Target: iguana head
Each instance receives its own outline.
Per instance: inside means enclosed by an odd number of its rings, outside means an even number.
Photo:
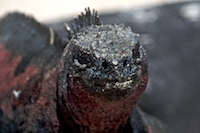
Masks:
[[[127,121],[131,112],[139,97],[145,89],[148,79],[148,75],[146,53],[142,46],[138,43],[139,35],[132,32],[131,28],[123,25],[111,24],[113,25],[106,25],[100,24],[97,13],[91,14],[89,9],[86,9],[86,14],[82,14],[75,22],[75,23],[70,30],[70,26],[66,26],[68,35],[71,38],[63,53],[58,82],[58,95],[60,99],[59,105],[63,106],[61,110],[65,121],[72,121],[79,126],[81,132],[118,132],[122,130]]]

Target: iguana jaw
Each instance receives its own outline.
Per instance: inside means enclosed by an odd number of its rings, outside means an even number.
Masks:
[[[140,83],[137,87],[134,92],[131,93],[127,96],[122,99],[112,99],[114,100],[109,99],[104,96],[98,96],[91,93],[88,90],[83,83],[80,78],[74,78],[68,77],[68,87],[66,88],[62,88],[63,91],[62,96],[62,102],[59,104],[63,107],[61,111],[62,112],[62,116],[65,120],[66,124],[70,125],[73,127],[71,128],[79,127],[78,132],[98,133],[114,133],[121,132],[118,130],[123,130],[123,128],[127,122],[128,119],[137,101],[145,89],[148,79],[148,74],[146,73],[142,78]],[[74,121],[69,122],[70,119]],[[67,112],[68,114],[65,113]]]

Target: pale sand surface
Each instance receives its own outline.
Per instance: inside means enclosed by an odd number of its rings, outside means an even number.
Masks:
[[[95,9],[102,13],[107,12],[122,11],[127,9],[140,8],[159,5],[173,3],[181,0],[0,0],[0,16],[2,16],[8,12],[17,11],[23,12],[30,15],[34,16],[37,20],[42,21],[48,21],[57,20],[58,18],[62,18],[75,15],[80,12],[86,7],[96,8]]]

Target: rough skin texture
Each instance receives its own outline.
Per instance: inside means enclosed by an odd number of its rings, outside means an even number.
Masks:
[[[0,132],[46,132],[57,131],[59,124],[56,113],[56,78],[57,80],[56,67],[55,67],[59,62],[59,57],[61,54],[61,47],[56,47],[54,43],[51,47],[49,40],[50,37],[49,28],[40,24],[33,19],[22,14],[14,13],[15,14],[10,14],[1,20],[0,25],[0,70],[0,89],[1,93],[0,98],[0,108],[2,113],[4,113],[0,117],[1,125]]]
[[[70,71],[66,70],[62,71],[65,63],[62,54],[66,44],[62,44],[62,39],[50,28],[37,22],[32,18],[19,13],[14,13],[10,14],[0,20],[0,93],[0,133],[15,132],[38,132],[45,133],[54,132],[52,133],[61,132],[90,132],[119,132],[150,133],[162,133],[158,130],[156,131],[153,127],[161,124],[161,123],[154,125],[148,124],[152,122],[145,121],[146,117],[137,111],[132,113],[132,117],[127,121],[120,121],[120,118],[113,118],[113,121],[108,121],[108,123],[103,123],[103,127],[104,131],[99,127],[101,129],[96,129],[97,125],[97,121],[91,121],[89,124],[89,130],[83,126],[75,119],[76,115],[71,114],[70,110],[66,108],[66,97],[62,95],[69,93],[62,89],[62,93],[57,89],[65,87],[65,82],[69,83],[72,90],[68,95],[73,99],[69,101],[72,106],[78,106],[80,100],[76,101],[76,95],[81,96],[87,96],[83,98],[87,104],[87,97],[90,93],[86,91],[85,86],[79,80],[75,83],[64,77]],[[131,99],[132,105],[127,108],[130,108],[126,115],[124,120],[128,119],[130,112],[141,94],[143,92],[146,85],[148,76],[144,74],[142,80],[144,80],[141,90],[137,93],[133,93],[135,99]],[[81,110],[76,110],[80,113],[79,118],[84,117],[83,121],[86,117],[87,113],[83,108],[83,114],[81,114]],[[108,102],[102,102],[105,98],[102,101],[100,97],[100,106],[104,106]],[[108,109],[112,111],[116,112],[117,106]],[[91,117],[95,116],[100,117],[95,113],[99,113],[97,109],[97,112],[94,111]],[[86,105],[86,109],[94,107],[90,104]],[[99,99],[94,95],[94,101]],[[122,123],[122,127],[119,123],[118,122]]]

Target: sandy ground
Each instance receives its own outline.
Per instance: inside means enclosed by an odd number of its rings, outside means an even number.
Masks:
[[[159,5],[164,4],[168,4],[174,2],[181,1],[179,0],[50,0],[52,1],[46,0],[42,0],[44,1],[38,0],[0,0],[0,17],[8,12],[17,11],[24,12],[27,14],[33,15],[37,20],[42,21],[50,21],[54,20],[58,18],[62,18],[68,16],[75,15],[84,9],[84,8],[90,6],[88,7],[94,8],[100,12],[110,12],[119,11],[132,8],[143,8],[143,7]]]

